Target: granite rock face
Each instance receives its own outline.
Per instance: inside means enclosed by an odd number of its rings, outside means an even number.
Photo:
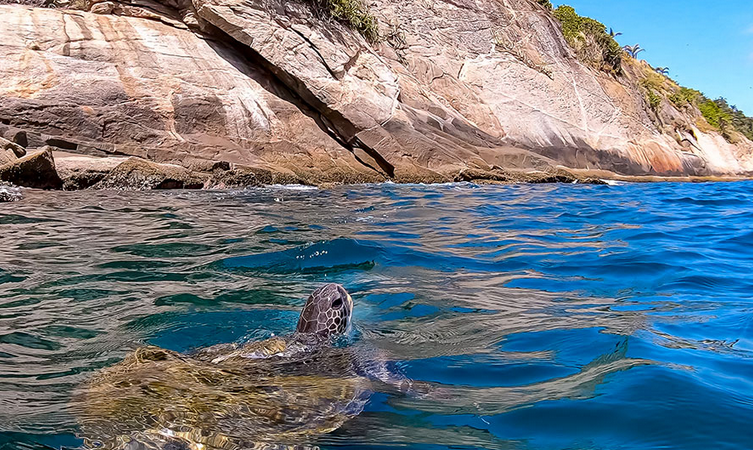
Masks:
[[[341,145],[320,126],[314,113],[264,69],[253,65],[232,45],[154,20],[63,10],[0,6],[0,76],[5,77],[0,92],[0,123],[26,131],[30,148],[51,145],[65,151],[98,155],[135,156],[157,162],[177,163],[186,166],[200,162],[221,160],[291,175],[298,173],[308,182],[335,182],[345,176],[365,181],[382,181],[383,176],[359,162],[356,155]]]
[[[220,161],[234,166],[228,170],[203,170],[208,188],[280,181],[313,184],[395,181],[435,182],[470,179],[499,180],[506,172],[552,173],[558,167],[633,175],[740,175],[753,171],[753,144],[744,141],[732,146],[719,135],[699,131],[694,118],[665,104],[670,121],[657,120],[646,107],[635,76],[613,77],[581,65],[565,42],[558,24],[537,2],[526,0],[381,1],[370,6],[379,21],[382,40],[372,44],[341,24],[321,17],[307,2],[275,0],[134,0],[93,3],[91,12],[0,6],[0,75],[5,81],[0,91],[0,127],[24,131],[30,148],[48,145],[79,154],[129,156],[187,167],[210,167]],[[162,183],[149,181],[142,186],[156,187]]]

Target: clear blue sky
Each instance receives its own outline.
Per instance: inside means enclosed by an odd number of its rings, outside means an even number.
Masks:
[[[580,15],[589,16],[622,33],[617,39],[623,45],[639,44],[647,50],[639,54],[639,58],[644,59],[655,67],[670,67],[670,76],[682,85],[700,90],[711,98],[725,97],[730,103],[745,111],[748,116],[753,116],[753,0],[569,0],[565,1],[553,0],[555,6],[566,4],[573,6]]]

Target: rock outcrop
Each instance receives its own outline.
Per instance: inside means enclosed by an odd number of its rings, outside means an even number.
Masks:
[[[130,158],[118,165],[103,177],[102,180],[93,185],[94,189],[138,190],[161,189],[200,189],[205,185],[206,178],[181,166],[155,163],[138,158]]]
[[[26,187],[45,189],[58,189],[62,188],[62,182],[57,173],[51,148],[47,147],[28,154],[14,162],[0,166],[0,181]]]
[[[25,148],[20,145],[16,143],[0,137],[0,166],[13,163],[17,161],[21,157],[25,156],[26,152]]]
[[[55,152],[54,157],[58,174],[63,181],[63,190],[77,190],[86,189],[93,186],[101,181],[111,172],[122,163],[128,159],[124,157],[97,157],[75,154],[64,152]]]
[[[679,176],[744,175],[753,169],[753,143],[730,144],[718,135],[701,131],[689,115],[666,104],[665,122],[648,109],[632,72],[617,78],[581,65],[565,42],[556,20],[532,0],[474,0],[415,2],[384,0],[370,8],[379,20],[382,40],[372,44],[341,24],[321,17],[307,2],[276,0],[136,0],[94,2],[91,12],[0,6],[0,77],[0,133],[22,130],[30,148],[50,145],[72,153],[139,157],[108,173],[112,168],[89,171],[67,166],[67,188],[100,187],[122,188],[129,183],[146,188],[207,186],[224,187],[281,182],[316,184],[394,181],[510,180],[506,173],[555,173],[563,167],[602,174]],[[166,174],[144,161],[210,169]],[[211,169],[213,162],[228,164],[226,170]]]

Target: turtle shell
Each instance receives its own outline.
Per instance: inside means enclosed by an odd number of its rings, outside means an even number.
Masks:
[[[370,394],[370,382],[353,372],[346,349],[323,347],[309,353],[299,352],[293,357],[248,357],[236,356],[219,361],[210,360],[211,352],[199,357],[188,356],[156,347],[143,347],[128,355],[121,363],[102,370],[87,382],[74,397],[73,405],[88,447],[137,450],[142,449],[224,449],[257,448],[263,443],[277,449],[281,445],[296,445],[309,442],[316,436],[339,428],[345,421],[361,412]],[[287,344],[278,337],[253,347],[262,352],[271,349],[284,350]]]

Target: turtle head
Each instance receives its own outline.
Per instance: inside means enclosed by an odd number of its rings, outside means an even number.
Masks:
[[[353,307],[353,300],[346,290],[341,285],[332,283],[321,287],[313,292],[309,297],[301,313],[297,327],[297,332],[301,333],[325,335],[326,336],[343,334],[349,329]]]

